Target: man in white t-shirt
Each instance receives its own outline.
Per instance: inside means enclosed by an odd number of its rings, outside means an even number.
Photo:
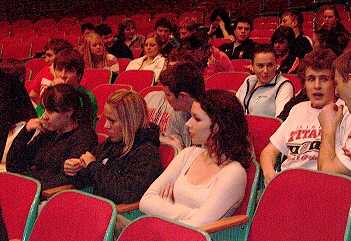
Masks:
[[[260,161],[264,176],[266,185],[275,177],[276,173],[274,167],[277,159],[280,153],[287,156],[286,160],[282,164],[281,169],[295,168],[302,167],[317,170],[317,162],[319,151],[321,130],[318,118],[319,113],[323,107],[335,101],[335,84],[331,74],[332,63],[336,59],[336,55],[328,49],[321,50],[307,54],[303,60],[299,73],[301,78],[304,82],[305,89],[310,101],[303,102],[296,105],[291,109],[288,117],[271,137],[270,142],[264,149],[261,154]]]
[[[350,65],[351,57],[351,51],[347,51],[336,59],[335,64],[333,65],[335,76],[337,94],[343,101],[338,101],[337,104],[330,104],[324,107],[319,115],[319,122],[322,127],[320,152],[318,160],[318,169],[324,171],[343,174],[351,176],[351,114],[349,110],[351,110],[351,69]]]

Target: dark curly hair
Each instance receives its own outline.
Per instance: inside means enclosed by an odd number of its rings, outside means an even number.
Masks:
[[[244,113],[243,107],[233,93],[223,90],[212,89],[207,91],[205,97],[198,100],[202,108],[207,114],[211,120],[211,133],[207,141],[208,151],[210,155],[215,155],[218,159],[218,165],[222,164],[224,160],[221,157],[225,156],[226,160],[238,161],[244,168],[248,168],[250,159],[251,159],[250,144],[248,136],[248,125]]]

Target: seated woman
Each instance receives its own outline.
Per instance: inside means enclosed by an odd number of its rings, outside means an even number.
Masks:
[[[233,33],[233,29],[231,25],[231,20],[228,13],[224,8],[220,7],[215,9],[214,9],[210,17],[211,24],[209,29],[208,34],[210,38],[222,38],[229,39],[233,41],[234,41]]]
[[[77,158],[85,152],[97,144],[97,138],[95,133],[91,126],[90,120],[86,116],[81,105],[81,101],[88,101],[87,98],[81,98],[81,94],[71,86],[66,84],[60,84],[46,88],[42,98],[42,102],[46,111],[40,120],[39,118],[30,119],[14,140],[7,155],[6,170],[34,177],[40,181],[43,189],[54,187],[61,185],[72,183],[72,179],[64,174],[63,167],[64,161],[70,158]]]
[[[144,47],[144,51],[145,55],[142,57],[132,60],[128,65],[125,71],[130,70],[152,70],[154,73],[154,84],[158,83],[159,76],[161,72],[164,67],[165,61],[165,59],[160,52],[161,46],[162,48],[163,43],[160,37],[155,33],[150,33],[152,34],[148,34],[145,40]]]
[[[101,36],[94,32],[87,34],[84,38],[84,43],[78,48],[83,57],[85,64],[85,68],[92,68],[107,69],[118,75],[119,70],[118,61],[116,57],[108,53],[107,52],[104,46]]]
[[[54,71],[53,66],[54,60],[57,54],[61,51],[65,49],[73,49],[73,47],[70,43],[63,39],[51,39],[44,47],[44,60],[47,65],[39,72],[35,75],[32,81],[30,81],[29,90],[29,94],[34,103],[38,104],[40,101],[40,96],[48,85],[50,85],[54,77]]]
[[[193,143],[202,147],[194,146],[183,149],[156,181],[152,184],[143,196],[140,202],[139,207],[142,212],[152,215],[158,215],[174,219],[197,227],[217,220],[223,217],[230,216],[239,207],[244,195],[246,183],[246,173],[244,168],[248,167],[251,156],[248,138],[248,129],[243,109],[236,97],[226,90],[208,90],[206,98],[193,102],[191,110],[192,117],[186,124],[189,130]]]
[[[299,64],[299,60],[294,53],[295,34],[292,28],[285,26],[281,26],[275,30],[271,38],[271,43],[273,47],[279,69],[283,73],[295,73],[297,70]]]
[[[274,54],[274,50],[268,45],[257,46],[257,47],[253,52],[252,63],[252,67],[254,74],[247,77],[236,93],[236,95],[244,107],[246,114],[261,115],[273,117],[278,116],[283,109],[285,104],[294,96],[294,87],[290,81],[281,75],[280,71],[278,70],[276,58]]]
[[[114,55],[119,58],[127,58],[131,59],[135,58],[139,58],[141,56],[134,56],[133,51],[136,52],[142,49],[145,39],[146,38],[142,35],[136,34],[136,25],[134,21],[131,19],[127,18],[123,20],[123,21],[119,26],[117,37],[117,41],[114,43],[110,49],[110,52]]]
[[[109,97],[105,105],[104,114],[107,120],[105,124],[109,138],[91,152],[88,151],[79,158],[65,160],[64,170],[66,174],[76,178],[76,186],[93,185],[94,194],[102,196],[112,200],[117,204],[122,203],[129,203],[138,201],[149,186],[159,175],[162,170],[159,153],[159,130],[156,125],[148,122],[147,117],[147,111],[145,102],[141,96],[134,91],[118,90]]]

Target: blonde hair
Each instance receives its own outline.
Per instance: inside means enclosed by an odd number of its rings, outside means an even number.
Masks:
[[[124,146],[121,157],[122,156],[126,155],[131,149],[134,143],[136,134],[139,129],[149,127],[148,117],[148,113],[145,101],[136,91],[123,90],[118,90],[109,96],[106,104],[110,105],[113,110],[115,117],[120,121],[122,128],[122,133]]]
[[[104,48],[104,52],[103,56],[93,58],[93,55],[91,51],[91,44],[96,40],[100,40],[103,44],[101,36],[94,32],[91,32],[85,36],[83,40],[83,44],[79,47],[79,50],[83,57],[85,64],[87,68],[98,68],[98,63],[102,63],[103,68],[108,66],[107,56],[107,52]]]

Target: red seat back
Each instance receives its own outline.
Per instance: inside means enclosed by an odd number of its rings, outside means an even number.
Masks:
[[[109,84],[111,79],[111,71],[104,69],[85,69],[81,82],[81,86],[82,86],[87,89],[90,90],[94,89],[97,86],[103,84]]]
[[[173,159],[176,156],[177,152],[176,148],[168,144],[162,143],[161,142],[160,149],[160,157],[162,165],[164,168],[165,170],[167,167]]]
[[[129,70],[127,71],[121,72],[116,81],[117,84],[124,84],[131,85],[135,91],[136,90],[138,92],[147,87],[152,85],[154,76],[154,72],[149,70]]]
[[[218,89],[229,90],[233,90],[237,91],[244,81],[245,79],[249,74],[244,72],[219,72],[209,77],[206,81],[205,85],[206,89]]]
[[[249,72],[249,69],[251,65],[251,60],[249,59],[233,59],[235,60],[231,60],[231,62],[233,67],[233,71],[238,72]]]
[[[296,75],[292,74],[284,74],[284,77],[288,78],[292,83],[294,87],[295,91],[295,93],[298,93],[302,88],[303,87],[301,83],[301,79]]]
[[[131,60],[127,58],[118,58],[119,70],[121,72],[125,71],[126,68]]]
[[[283,172],[274,178],[266,188],[262,195],[253,219],[248,239],[250,241],[262,240],[279,241],[285,240],[296,241],[314,240],[319,241],[344,240],[344,235],[351,203],[351,179],[343,176],[330,175],[316,171],[301,169],[291,169]]]
[[[36,75],[42,69],[47,65],[43,59],[39,58],[35,58],[26,62],[25,66],[27,70],[31,70],[32,72],[32,78],[30,79],[33,79]]]

